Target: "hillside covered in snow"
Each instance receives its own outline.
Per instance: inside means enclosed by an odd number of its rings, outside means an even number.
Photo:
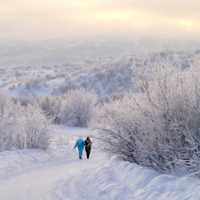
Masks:
[[[175,38],[173,39],[163,39],[156,37],[127,38],[125,37],[100,37],[98,38],[88,38],[61,40],[57,40],[35,41],[31,42],[13,41],[0,41],[0,67],[25,66],[32,66],[53,65],[78,62],[89,59],[95,59],[101,57],[120,56],[136,54],[140,54],[144,52],[150,53],[151,52],[167,50],[173,51],[186,50],[195,50],[200,48],[200,42],[197,40]]]
[[[200,43],[193,41],[168,41],[155,38],[142,38],[135,40],[124,38],[99,38],[97,39],[82,39],[74,41],[45,41],[25,43],[5,42],[0,42],[0,192],[0,199],[54,199],[87,199],[119,200],[123,199],[150,200],[173,199],[196,200],[200,198],[199,185],[200,142],[199,121],[200,106],[199,102],[200,92],[200,55]],[[90,136],[93,143],[92,148],[91,159],[87,160],[84,156],[82,160],[78,159],[77,151],[73,149],[75,143],[79,135],[85,138]]]

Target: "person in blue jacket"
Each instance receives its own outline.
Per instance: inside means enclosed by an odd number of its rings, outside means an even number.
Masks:
[[[77,146],[78,147],[79,155],[79,159],[82,159],[82,155],[85,143],[80,135],[79,138],[76,142],[75,147],[74,145],[74,150]]]

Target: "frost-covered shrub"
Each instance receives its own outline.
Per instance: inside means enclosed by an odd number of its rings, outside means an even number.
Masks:
[[[92,118],[95,111],[95,105],[97,102],[97,96],[94,91],[89,92],[82,88],[81,89],[73,90],[67,92],[63,97],[63,101],[61,111],[59,115],[63,124],[70,126],[86,127],[87,126],[87,122]]]
[[[77,89],[78,86],[77,85],[74,81],[70,80],[69,80],[63,84],[59,86],[59,91],[62,95],[63,94],[69,91],[69,90],[73,90]]]
[[[127,94],[126,92],[120,92],[118,93],[114,93],[109,95],[105,95],[99,98],[98,100],[98,104],[103,105],[106,103],[114,101],[123,99]]]
[[[27,93],[23,93],[15,97],[12,97],[13,102],[16,104],[18,103],[22,106],[27,106],[28,104],[32,104],[34,100],[32,96],[31,98]]]
[[[41,86],[45,83],[43,82],[47,79],[43,77],[39,78],[41,77],[36,77],[38,78],[33,78],[26,82],[25,83],[25,87],[27,90],[32,89],[37,89],[41,88]]]
[[[173,170],[182,170],[184,173],[200,175],[199,165],[200,165],[200,85],[200,67],[199,65],[182,72],[182,66],[175,66],[166,60],[160,61],[160,60],[152,64],[146,62],[146,66],[142,61],[140,66],[133,67],[134,76],[133,81],[134,87],[136,92],[131,94],[119,101],[113,101],[103,106],[97,120],[97,124],[91,122],[93,126],[98,128],[100,133],[99,138],[102,148],[111,155],[115,154],[122,159],[155,169],[161,172],[168,173]]]
[[[47,116],[51,116],[52,118],[58,115],[60,111],[62,102],[60,97],[56,96],[47,96],[43,97],[39,99],[38,98],[38,103],[40,107],[44,112],[46,115]]]
[[[48,74],[45,76],[47,80],[50,80],[55,79],[55,75],[49,74]]]
[[[12,90],[16,89],[16,84],[13,84],[9,85],[9,90]]]
[[[88,86],[89,85],[87,80],[83,80],[81,83],[81,87],[85,88],[86,90]]]
[[[104,73],[100,71],[101,72],[97,72],[96,75],[96,79],[98,80],[102,80],[104,76]]]
[[[26,117],[26,119],[24,123],[24,131],[23,129],[25,136],[25,147],[28,148],[33,148],[46,149],[49,147],[51,140],[51,134],[50,136],[51,131],[50,124],[51,124],[51,120],[46,118],[42,111],[36,106],[29,106],[26,108],[26,114],[25,116],[23,112],[22,115]]]
[[[15,105],[14,103],[10,103],[8,106],[4,106],[4,111],[0,118],[0,151],[16,149],[33,148],[47,149],[50,144],[51,140],[50,130],[50,120],[46,118],[42,111],[35,105],[34,106],[30,105],[26,107],[22,106],[19,104]]]
[[[0,92],[0,116],[3,116],[6,108],[10,106],[12,103],[11,102],[11,98],[9,96],[5,94],[1,91]]]

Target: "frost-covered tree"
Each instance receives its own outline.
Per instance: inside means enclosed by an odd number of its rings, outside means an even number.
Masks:
[[[46,149],[49,147],[51,140],[51,130],[52,132],[51,124],[51,120],[46,118],[44,114],[40,108],[35,105],[31,106],[28,106],[25,111],[26,113],[26,115],[23,111],[22,114],[26,119],[24,124],[25,144],[26,148],[33,148]]]
[[[44,96],[46,97],[41,97],[41,98],[37,100],[40,107],[44,112],[47,115],[45,116],[49,116],[53,118],[54,117],[58,115],[60,111],[62,102],[61,97],[57,96]]]
[[[11,98],[7,95],[1,91],[0,92],[0,116],[3,116],[6,108],[10,106],[11,102]]]
[[[86,89],[80,88],[82,89],[72,90],[66,93],[63,97],[63,101],[60,114],[61,120],[63,124],[71,126],[85,127],[87,126],[87,122],[92,118],[95,110],[95,105],[97,102],[97,95],[92,90],[91,92],[84,90]]]
[[[47,149],[49,147],[51,140],[51,123],[50,125],[51,120],[46,118],[42,110],[36,105],[21,106],[20,104],[15,104],[11,101],[8,103],[3,105],[3,111],[0,116],[0,151],[16,149],[33,148]]]
[[[61,94],[68,92],[70,90],[75,90],[77,88],[77,84],[73,81],[71,80],[66,81],[64,84],[63,84],[59,86],[59,90]]]
[[[165,173],[168,173],[173,170],[182,170],[184,173],[200,175],[199,167],[200,163],[200,106],[199,102],[200,96],[200,67],[197,61],[195,68],[191,66],[187,71],[183,71],[182,66],[173,64],[167,60],[159,59],[153,63],[141,60],[140,64],[133,67],[133,80],[134,91],[126,97],[118,101],[113,101],[103,106],[96,123],[92,122],[93,126],[97,127],[100,133],[99,138],[102,148],[111,155],[115,154],[121,158],[138,164],[152,168]]]
[[[24,92],[24,93],[17,95],[19,96],[13,97],[12,96],[12,100],[16,105],[18,103],[23,106],[28,106],[28,104],[32,104],[34,102],[34,98],[30,96],[29,95],[28,93]]]

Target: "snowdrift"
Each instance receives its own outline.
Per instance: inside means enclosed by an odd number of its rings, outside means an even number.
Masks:
[[[20,170],[38,165],[42,165],[45,163],[60,159],[68,159],[76,156],[76,152],[72,151],[70,146],[55,146],[51,148],[44,151],[45,150],[35,149],[28,149],[11,151],[7,151],[0,153],[0,176],[6,175],[6,174],[18,171]]]
[[[98,192],[98,196],[101,197],[96,199],[115,200],[122,199],[131,200],[135,199],[136,200],[180,200],[195,200],[200,199],[200,182],[199,180],[187,177],[183,177],[181,178],[170,175],[161,174],[153,170],[136,165],[128,162],[120,161],[116,159],[111,159],[104,167],[100,167],[89,174],[87,174],[88,183],[93,183],[87,186],[95,190],[95,187]]]
[[[80,197],[85,197],[82,199],[93,200],[150,200],[196,200],[200,199],[200,181],[196,179],[185,177],[180,178],[172,175],[161,174],[153,170],[136,165],[128,162],[120,161],[117,159],[111,159],[111,160],[104,165],[105,166],[100,166],[96,169],[92,170],[88,170],[81,174],[81,178],[76,176],[66,180],[62,185],[59,192],[59,197],[62,197],[62,199],[71,199],[70,197],[75,196],[74,192]],[[70,189],[73,182],[73,188],[79,188],[75,191]]]

